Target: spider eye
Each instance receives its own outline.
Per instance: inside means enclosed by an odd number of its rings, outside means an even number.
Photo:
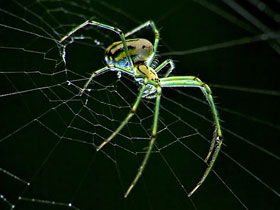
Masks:
[[[145,49],[147,47],[144,45],[142,45],[142,49]]]

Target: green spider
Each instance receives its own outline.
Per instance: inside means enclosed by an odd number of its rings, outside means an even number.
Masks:
[[[217,110],[213,100],[212,93],[208,85],[203,82],[198,78],[194,76],[176,76],[168,77],[174,68],[174,62],[170,59],[166,60],[154,69],[151,66],[156,54],[160,35],[158,30],[153,21],[148,21],[142,24],[125,34],[120,29],[91,20],[88,20],[74,28],[59,41],[61,43],[77,31],[88,25],[91,25],[112,31],[119,35],[122,41],[115,42],[106,49],[105,54],[105,60],[108,65],[92,73],[92,74],[80,92],[81,96],[87,88],[93,77],[97,76],[110,70],[128,74],[133,77],[141,87],[139,94],[128,115],[115,131],[96,149],[98,151],[114,138],[127,123],[134,114],[142,98],[155,98],[155,107],[151,138],[147,151],[140,167],[134,179],[123,197],[127,197],[137,182],[143,172],[149,158],[156,138],[158,123],[160,103],[162,88],[165,87],[191,87],[200,88],[209,104],[213,115],[215,128],[209,151],[205,159],[207,167],[204,173],[197,184],[192,189],[188,195],[189,197],[202,185],[212,168],[220,150],[223,138]],[[126,38],[146,27],[150,27],[152,29],[155,36],[154,44],[147,40],[142,38],[128,39]],[[163,78],[159,78],[157,73],[168,65],[170,66]]]

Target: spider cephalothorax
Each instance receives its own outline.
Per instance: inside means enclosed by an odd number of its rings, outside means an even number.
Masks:
[[[154,68],[152,67],[152,63],[155,59],[159,40],[159,33],[153,21],[148,21],[125,34],[120,29],[91,20],[89,20],[76,27],[59,41],[62,42],[78,30],[88,25],[92,25],[112,31],[116,33],[120,36],[121,41],[115,42],[108,47],[105,52],[105,59],[107,66],[93,72],[80,92],[81,96],[83,94],[94,77],[103,73],[109,70],[127,74],[134,77],[137,82],[141,86],[139,94],[128,115],[115,131],[96,149],[98,151],[115,137],[135,113],[142,97],[151,98],[155,98],[155,107],[151,138],[146,154],[138,171],[134,179],[125,194],[126,198],[137,182],[141,175],[146,165],[152,150],[156,137],[162,88],[167,87],[191,87],[200,88],[210,106],[214,121],[215,129],[208,153],[205,160],[208,165],[204,173],[199,181],[187,196],[191,196],[205,180],[212,168],[220,150],[222,143],[222,133],[217,110],[213,100],[212,93],[208,85],[202,82],[201,80],[194,76],[168,76],[174,68],[173,60],[169,59],[166,60]],[[129,39],[126,38],[147,27],[151,27],[155,35],[155,39],[153,45],[149,40],[141,38]],[[168,65],[169,68],[162,78],[159,78],[157,73]]]

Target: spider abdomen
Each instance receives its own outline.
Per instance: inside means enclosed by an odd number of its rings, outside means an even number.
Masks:
[[[127,39],[126,42],[128,48],[128,52],[131,58],[133,63],[144,62],[146,62],[151,56],[153,52],[153,46],[151,42],[145,39],[138,38],[136,39]],[[117,41],[119,42],[115,42],[108,47],[105,52],[105,60],[108,65],[112,65],[112,64],[122,68],[130,68],[129,61],[126,55],[122,41]]]

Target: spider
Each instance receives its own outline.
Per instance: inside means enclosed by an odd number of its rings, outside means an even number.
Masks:
[[[208,85],[195,76],[168,76],[174,68],[174,62],[169,58],[155,68],[151,67],[156,55],[160,34],[154,22],[150,20],[142,24],[130,31],[124,34],[122,30],[93,20],[88,20],[74,28],[61,39],[60,44],[66,39],[79,30],[89,25],[95,26],[101,28],[114,32],[120,36],[121,41],[115,42],[108,47],[105,52],[105,56],[106,66],[93,72],[81,90],[79,95],[82,95],[94,77],[99,75],[108,71],[115,71],[127,74],[133,77],[140,86],[140,92],[128,115],[115,131],[97,147],[97,152],[101,149],[117,135],[135,113],[142,98],[155,98],[155,105],[151,136],[149,145],[143,160],[135,177],[125,193],[123,197],[127,197],[141,176],[149,159],[154,143],[156,139],[162,88],[169,87],[190,87],[199,88],[202,92],[207,100],[212,112],[215,129],[214,130],[213,137],[211,141],[209,151],[205,159],[207,166],[202,176],[199,181],[188,194],[188,198],[201,186],[210,172],[216,160],[223,141],[219,117],[213,98],[212,93]],[[153,45],[149,40],[141,38],[127,38],[135,33],[147,27],[151,28],[155,36]],[[158,77],[157,73],[168,65],[170,66],[166,74],[161,78]]]

